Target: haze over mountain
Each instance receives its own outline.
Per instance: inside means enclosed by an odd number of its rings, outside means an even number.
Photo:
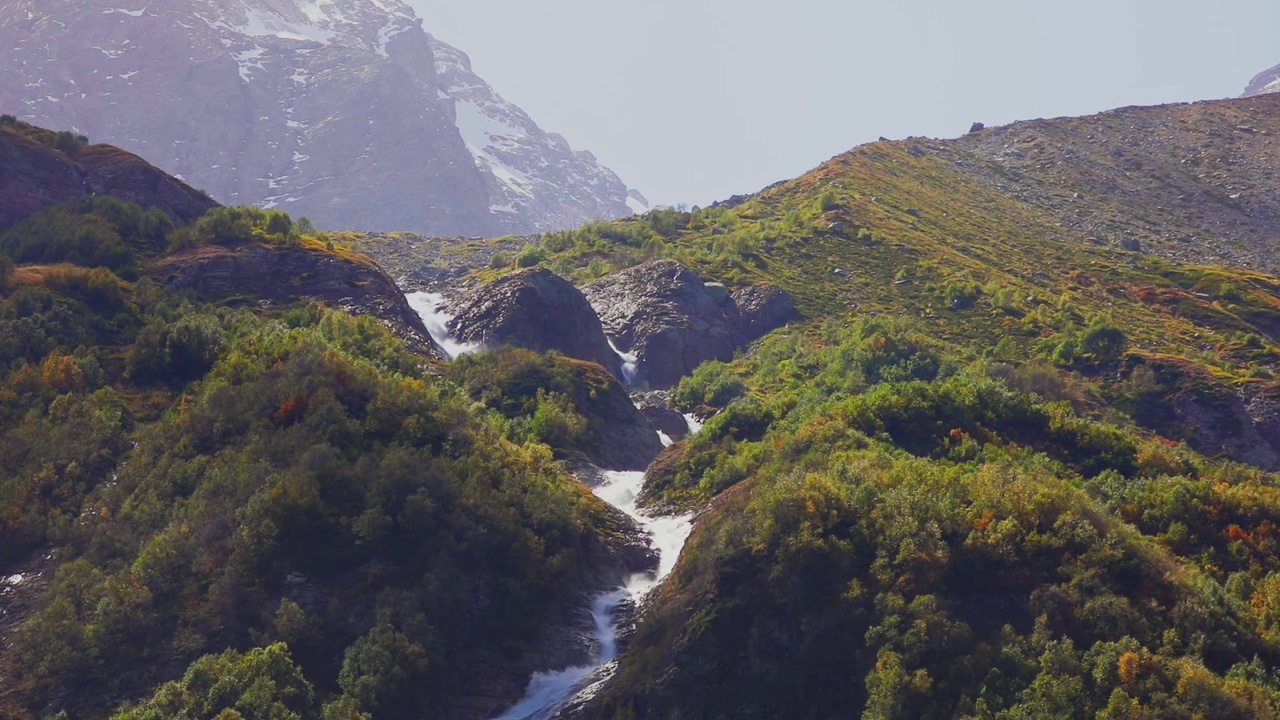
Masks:
[[[139,153],[222,202],[283,209],[333,229],[409,230],[431,234],[494,235],[572,227],[594,218],[612,218],[647,208],[644,200],[587,152],[574,151],[563,137],[545,131],[472,72],[466,54],[431,37],[409,7],[398,0],[75,0],[53,4],[35,0],[8,0],[0,6],[0,109],[49,127],[67,128]]]

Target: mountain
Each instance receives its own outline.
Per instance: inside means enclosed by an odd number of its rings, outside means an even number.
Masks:
[[[574,152],[562,137],[542,131],[523,111],[503,99],[472,72],[465,54],[429,36],[409,7],[398,0],[74,0],[51,5],[36,0],[9,0],[0,6],[0,108],[43,126],[65,127],[140,154],[222,202],[282,209],[329,229],[408,230],[437,235],[496,235],[571,227],[595,218],[613,218],[646,208],[642,199],[586,152]]]
[[[221,716],[315,718],[326,717],[488,717],[518,698],[528,674],[544,666],[586,658],[590,598],[653,564],[648,542],[631,521],[599,500],[559,463],[624,456],[617,430],[642,433],[652,457],[661,445],[620,384],[597,365],[521,351],[487,355],[483,363],[445,366],[404,296],[377,266],[277,210],[222,206],[130,153],[3,117],[0,128],[0,445],[0,718],[208,715],[193,703],[228,703],[240,708]]]
[[[950,139],[870,143],[758,193],[686,212],[672,209],[499,243],[353,233],[318,234],[278,211],[216,207],[190,224],[104,195],[70,200],[0,230],[0,717],[422,718],[564,717],[584,720],[638,718],[1280,718],[1280,287],[1270,218],[1279,185],[1267,167],[1280,95],[1021,123]],[[192,290],[224,282],[229,252],[317,253],[325,262],[260,267],[254,283],[291,287],[369,279],[335,271],[337,258],[366,263],[347,244],[382,248],[406,276],[418,251],[435,266],[418,280],[448,298],[537,282],[581,301],[551,273],[582,287],[599,315],[627,304],[599,330],[619,339],[676,332],[686,348],[730,311],[761,313],[735,347],[691,369],[669,390],[631,398],[651,417],[686,421],[644,473],[602,472],[590,461],[643,425],[610,372],[515,331],[557,327],[564,303],[501,303],[503,328],[484,339],[553,348],[499,347],[446,361],[416,353],[379,322],[300,297]]]
[[[583,284],[664,257],[734,289],[772,282],[792,296],[802,319],[769,334],[729,362],[705,362],[670,391],[678,410],[703,414],[706,426],[659,457],[647,474],[641,500],[655,511],[696,512],[695,529],[670,578],[646,604],[616,668],[596,691],[569,704],[566,717],[616,720],[623,718],[859,717],[868,718],[1194,717],[1273,718],[1280,715],[1280,685],[1268,670],[1280,663],[1280,550],[1273,527],[1280,527],[1280,277],[1276,277],[1274,151],[1280,95],[1252,99],[1117,110],[1096,116],[1024,122],[948,140],[915,139],[866,145],[753,195],[685,213],[669,210],[544,236],[520,254]],[[511,270],[493,262],[476,279]]]
[[[1280,66],[1276,66],[1260,73],[1252,80],[1246,88],[1243,97],[1250,97],[1263,94],[1280,92]]]

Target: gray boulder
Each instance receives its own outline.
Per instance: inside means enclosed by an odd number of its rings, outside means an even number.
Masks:
[[[796,313],[787,293],[771,285],[753,286],[728,294],[717,283],[709,285],[689,269],[673,261],[659,259],[599,279],[583,288],[584,295],[598,314],[606,334],[620,351],[637,356],[634,384],[656,389],[670,388],[701,363],[711,359],[730,360],[735,350],[786,322]]]
[[[620,380],[623,376],[619,358],[609,346],[599,318],[581,291],[568,281],[542,267],[520,271],[469,291],[450,306],[454,316],[448,325],[453,336],[464,343],[477,343],[487,346],[510,345],[540,352],[557,351],[567,356],[596,363]]]

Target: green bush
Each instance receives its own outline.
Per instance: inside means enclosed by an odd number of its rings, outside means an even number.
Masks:
[[[517,253],[515,257],[515,263],[517,267],[523,268],[527,268],[535,266],[544,261],[546,257],[545,252],[538,245],[530,243],[521,248]]]
[[[691,411],[705,406],[716,407],[724,407],[745,393],[747,387],[728,364],[718,361],[708,361],[699,366],[688,376],[682,379],[671,392],[672,401],[680,410]]]
[[[173,718],[208,718],[212,720],[313,720],[317,718],[314,690],[290,656],[288,648],[281,643],[254,649],[243,654],[233,651],[204,657],[192,664],[181,679],[161,686],[152,698],[138,706],[117,713],[111,720],[169,720]]]
[[[136,279],[140,272],[140,260],[156,255],[165,247],[167,233],[174,227],[169,217],[159,210],[144,211],[136,205],[108,196],[93,196],[47,209],[27,218],[0,235],[0,253],[19,263],[69,263],[85,267],[105,267],[127,279]]]
[[[171,234],[170,241],[174,249],[186,249],[207,244],[234,245],[250,242],[265,242],[278,245],[296,244],[300,239],[299,230],[290,217],[284,212],[247,206],[214,207],[189,227],[180,229]]]
[[[974,281],[958,281],[949,283],[945,286],[945,294],[947,305],[953,309],[963,309],[971,307],[977,300],[981,293],[981,287]]]
[[[1080,340],[1080,350],[1092,356],[1099,362],[1109,362],[1118,359],[1127,349],[1128,339],[1125,333],[1113,324],[1104,320],[1094,321],[1085,331]]]

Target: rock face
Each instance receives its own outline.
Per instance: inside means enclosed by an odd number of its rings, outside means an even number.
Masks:
[[[492,235],[549,230],[577,225],[592,218],[624,216],[642,207],[618,178],[587,153],[572,151],[562,137],[547,133],[473,74],[467,56],[427,35],[411,9],[399,0],[13,0],[0,4],[0,109],[49,127],[67,128],[139,153],[225,203],[278,207],[327,229],[410,230],[432,235]]]
[[[621,381],[622,375],[619,357],[610,348],[599,319],[581,291],[571,283],[546,269],[533,268],[518,272],[472,290],[449,307],[454,316],[448,323],[450,332],[461,342],[487,346],[510,345],[542,352],[554,350],[570,357],[597,363]]]
[[[702,362],[713,359],[728,360],[738,348],[783,324],[794,315],[795,309],[788,295],[779,288],[767,285],[746,288],[730,294],[717,283],[708,284],[687,268],[673,261],[661,260],[647,263],[604,277],[584,287],[583,292],[600,317],[606,334],[620,351],[637,356],[635,383],[655,389],[670,388]]]
[[[213,300],[245,297],[283,302],[314,300],[358,314],[368,314],[380,319],[414,351],[439,358],[444,356],[394,283],[374,264],[349,259],[321,249],[301,247],[278,248],[257,244],[247,244],[234,247],[211,245],[162,258],[148,272],[167,285],[182,289],[192,289],[203,298]]]
[[[129,200],[145,208],[159,208],[178,221],[187,223],[217,205],[211,199],[132,154],[104,145],[81,146],[73,141],[64,152],[53,146],[57,134],[38,128],[12,123],[0,124],[0,227],[5,227],[49,206],[94,194],[110,194]]]
[[[1214,377],[1203,368],[1180,358],[1168,356],[1151,356],[1143,359],[1131,358],[1128,365],[1143,366],[1151,370],[1161,389],[1147,396],[1133,416],[1136,422],[1168,438],[1186,441],[1196,451],[1209,456],[1221,456],[1272,471],[1280,469],[1280,398],[1262,384],[1247,383],[1234,388]]]
[[[635,405],[646,418],[654,429],[663,433],[673,440],[681,440],[688,435],[689,428],[687,419],[673,407],[666,392],[662,391],[652,391],[637,396],[633,398]]]
[[[1260,95],[1280,92],[1280,64],[1256,75],[1246,88],[1242,97],[1251,97]]]

